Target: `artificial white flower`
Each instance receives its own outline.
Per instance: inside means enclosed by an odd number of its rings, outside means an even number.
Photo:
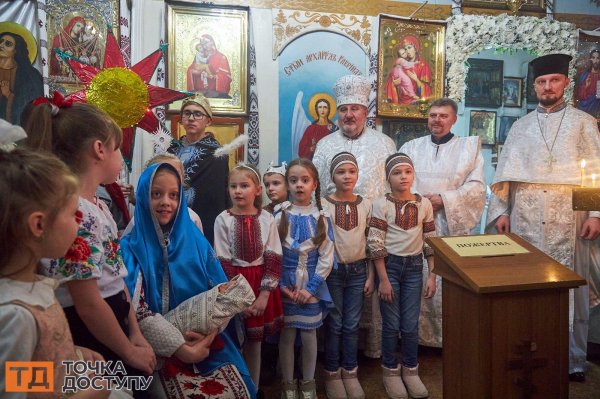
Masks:
[[[461,15],[451,16],[447,21],[446,60],[448,64],[447,81],[447,88],[449,96],[457,101],[461,100],[465,92],[465,80],[468,68],[466,61],[469,56],[487,48],[503,48],[528,50],[537,56],[553,53],[566,53],[574,57],[576,56],[577,31],[573,24],[545,18],[511,16],[504,14],[498,16],[472,15]],[[574,86],[573,80],[565,92],[566,98],[571,98]],[[575,69],[570,68],[570,76],[574,77]]]

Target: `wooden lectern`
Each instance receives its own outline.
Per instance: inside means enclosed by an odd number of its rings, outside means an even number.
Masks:
[[[435,251],[435,273],[443,277],[443,398],[449,399],[568,398],[568,358],[569,288],[587,284],[584,279],[537,249],[517,235],[505,235],[530,252],[514,255],[486,257],[461,257],[440,236],[427,240]]]

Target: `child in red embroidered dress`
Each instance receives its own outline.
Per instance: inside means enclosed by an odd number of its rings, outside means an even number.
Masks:
[[[283,310],[278,286],[281,270],[282,250],[275,220],[270,213],[261,209],[261,198],[262,192],[259,173],[251,166],[240,164],[229,173],[228,188],[233,207],[221,213],[215,221],[215,250],[226,274],[230,278],[241,273],[252,286],[256,296],[255,302],[244,312],[247,340],[243,347],[244,356],[254,382],[258,386],[260,377],[261,355],[261,343],[264,337],[271,335],[280,330],[283,324]]]
[[[4,188],[0,200],[0,291],[0,362],[4,367],[6,361],[51,361],[54,365],[54,391],[50,393],[9,394],[11,398],[62,397],[66,373],[62,361],[79,361],[81,356],[86,361],[104,360],[100,355],[85,348],[75,348],[65,315],[55,297],[54,290],[58,284],[55,280],[37,274],[38,263],[42,257],[59,257],[65,254],[76,237],[81,214],[78,210],[78,183],[76,178],[61,161],[52,156],[19,149],[9,153],[0,150],[0,187]],[[73,398],[107,398],[108,390],[96,391],[79,391]],[[0,381],[0,392],[5,392],[6,381],[3,377]]]

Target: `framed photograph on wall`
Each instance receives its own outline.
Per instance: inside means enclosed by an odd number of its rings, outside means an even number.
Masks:
[[[466,79],[465,107],[483,107],[496,108],[502,106],[503,74],[503,60],[496,60],[469,58],[467,61],[469,67]]]
[[[96,1],[90,0],[48,0],[46,4],[47,19],[49,79],[48,78],[50,92],[57,91],[67,94],[83,89],[83,85],[69,66],[55,51],[59,50],[77,58],[86,63],[98,68],[103,66],[108,27],[112,26],[115,37],[119,39],[119,0]]]
[[[470,110],[469,136],[479,136],[481,139],[481,144],[486,145],[491,145],[495,144],[496,120],[496,112],[492,111],[478,110]]]
[[[444,87],[445,51],[444,39],[446,24],[399,19],[380,16],[379,40],[377,94],[377,115],[385,117],[425,118],[428,110],[428,105],[433,99],[443,97]]]
[[[531,65],[528,65],[528,70],[526,82],[526,100],[528,104],[537,104],[538,102],[537,96],[535,92],[534,86],[533,71]]]
[[[575,79],[575,89],[574,94],[575,106],[581,110],[590,114],[600,122],[600,37],[588,35],[580,31],[579,36],[579,46],[575,65],[577,72]]]
[[[237,7],[216,7],[204,5],[177,5],[167,4],[168,64],[167,62],[168,88],[204,94],[209,100],[212,109],[215,114],[245,115],[247,111],[248,98],[248,9]],[[168,106],[170,110],[180,110],[181,100]]]
[[[516,77],[504,77],[503,84],[503,105],[506,107],[513,107],[520,108],[522,105],[522,85],[523,79]]]
[[[507,0],[462,0],[463,7],[470,7],[485,8],[506,10],[510,10]],[[544,0],[524,0],[522,5],[519,10],[523,11],[546,12]]]
[[[497,144],[503,144],[507,137],[509,131],[513,124],[519,117],[515,116],[501,116],[500,121],[497,138]]]
[[[426,121],[416,120],[382,119],[382,132],[393,139],[398,149],[405,143],[411,140],[421,137],[426,136],[430,134]]]

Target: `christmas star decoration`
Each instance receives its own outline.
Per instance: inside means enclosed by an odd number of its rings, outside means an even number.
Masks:
[[[113,34],[112,29],[108,29],[103,68],[99,69],[61,51],[56,51],[71,68],[84,85],[85,89],[77,91],[66,97],[77,102],[87,102],[97,106],[109,114],[121,128],[123,132],[123,140],[121,149],[126,162],[130,164],[133,151],[134,127],[139,127],[151,133],[156,132],[160,125],[159,121],[152,111],[153,107],[170,103],[191,96],[187,93],[151,85],[149,83],[163,55],[164,45],[128,69],[126,65],[117,42]]]

